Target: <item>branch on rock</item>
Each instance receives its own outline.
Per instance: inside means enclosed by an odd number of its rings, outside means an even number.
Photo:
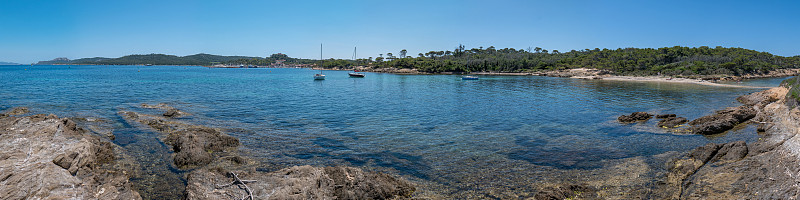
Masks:
[[[225,185],[218,185],[218,188],[222,188],[227,187],[233,185],[239,184],[243,185],[247,194],[240,200],[250,199],[248,200],[253,200],[252,192],[246,184],[246,183],[257,182],[256,180],[241,180],[238,176],[238,175],[232,172],[228,172],[233,176],[234,180],[230,183]]]

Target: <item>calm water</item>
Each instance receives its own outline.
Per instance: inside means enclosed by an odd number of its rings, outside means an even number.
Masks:
[[[270,169],[299,164],[326,165],[349,165],[391,172],[416,180],[438,184],[454,195],[460,191],[482,189],[458,187],[468,177],[457,172],[472,174],[491,172],[511,174],[526,170],[525,166],[538,166],[554,170],[591,169],[602,167],[602,161],[640,156],[650,156],[670,151],[685,151],[709,142],[752,141],[758,137],[751,128],[713,137],[672,134],[655,127],[655,121],[625,126],[614,121],[619,115],[639,111],[676,114],[693,119],[725,107],[737,105],[735,97],[762,89],[716,87],[685,84],[640,83],[543,77],[508,76],[482,76],[479,81],[462,81],[459,76],[437,75],[400,75],[367,73],[366,78],[349,78],[345,71],[326,71],[327,81],[312,81],[312,74],[319,72],[306,69],[212,69],[200,67],[145,66],[0,66],[0,109],[26,105],[37,113],[50,113],[70,117],[93,117],[108,120],[118,137],[117,143],[139,155],[140,160],[162,163],[142,166],[142,170],[152,174],[147,167],[176,172],[168,164],[169,158],[146,157],[164,151],[153,138],[155,133],[126,124],[116,113],[121,110],[137,110],[138,104],[166,102],[194,115],[184,120],[225,129],[242,140],[242,153],[258,158]],[[781,79],[762,79],[741,84],[765,86],[777,86]],[[512,162],[515,168],[486,167],[486,160],[497,162],[498,167]]]

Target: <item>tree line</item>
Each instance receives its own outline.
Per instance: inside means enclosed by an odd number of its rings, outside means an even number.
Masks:
[[[539,47],[523,49],[506,48],[498,49],[492,46],[485,48],[481,47],[468,49],[462,44],[452,50],[433,51],[418,53],[416,57],[408,55],[408,51],[404,49],[395,54],[391,52],[374,57],[355,59],[327,59],[323,61],[311,59],[293,58],[285,54],[277,53],[266,57],[222,56],[207,54],[199,54],[181,57],[172,55],[157,54],[131,55],[118,58],[89,58],[73,60],[61,59],[40,62],[40,64],[87,64],[132,65],[152,64],[157,65],[200,65],[207,66],[217,64],[268,66],[279,62],[285,64],[310,64],[328,68],[350,68],[356,66],[362,66],[374,68],[406,68],[431,73],[454,72],[460,73],[475,72],[532,72],[546,70],[555,70],[579,68],[593,68],[610,70],[622,75],[739,75],[764,73],[777,69],[800,67],[800,56],[787,57],[741,48],[711,47],[683,47],[679,46],[658,48],[643,48],[593,49],[573,50],[565,52],[544,49]]]
[[[800,56],[784,57],[748,49],[719,47],[711,48],[706,46],[696,47],[683,47],[679,46],[658,48],[640,48],[596,49],[573,50],[566,52],[561,52],[557,50],[548,50],[540,48],[516,49],[512,48],[496,49],[495,47],[466,49],[462,44],[453,50],[421,52],[417,57],[406,56],[406,50],[400,50],[401,57],[394,57],[390,52],[385,59],[382,54],[374,60],[370,59],[368,64],[364,64],[364,60],[335,60],[329,64],[324,64],[323,67],[344,67],[356,65],[360,65],[378,68],[405,68],[416,69],[422,72],[438,73],[445,72],[531,72],[545,70],[554,70],[580,68],[593,68],[610,70],[623,75],[737,75],[764,73],[777,69],[800,67]]]

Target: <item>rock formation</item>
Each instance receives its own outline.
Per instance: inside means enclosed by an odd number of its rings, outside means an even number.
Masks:
[[[779,87],[762,92],[755,93],[739,98],[740,102],[752,107],[761,118],[761,122],[773,125],[765,128],[761,138],[756,142],[748,144],[741,141],[722,144],[709,144],[697,148],[686,155],[670,163],[668,167],[669,171],[666,177],[666,183],[676,189],[668,190],[673,192],[672,198],[679,199],[797,199],[800,194],[800,188],[796,187],[800,179],[800,138],[797,134],[800,130],[800,109],[787,107],[785,99],[788,88]]]
[[[657,126],[662,127],[670,128],[674,128],[680,125],[688,122],[688,119],[687,119],[683,117],[674,117],[674,114],[673,116],[665,118],[658,122]]]
[[[252,195],[253,199],[391,199],[410,197],[416,188],[405,180],[377,172],[369,172],[350,167],[327,167],[295,166],[272,172],[259,171],[245,165],[249,160],[238,155],[234,149],[239,146],[239,140],[214,128],[184,123],[164,116],[168,115],[150,115],[127,111],[122,111],[118,113],[129,121],[144,125],[165,134],[164,143],[171,145],[175,153],[174,162],[179,168],[194,169],[187,176],[186,199],[247,199]],[[175,109],[163,104],[153,106],[143,104],[144,108]]]
[[[751,106],[743,105],[744,106],[726,108],[726,109],[718,111],[711,115],[701,117],[688,123],[692,126],[692,133],[707,135],[720,133],[732,129],[737,125],[755,117],[756,111]]]
[[[673,118],[678,116],[675,114],[660,114],[655,116],[657,117],[655,118],[660,119],[664,119],[673,117]]]
[[[138,193],[132,189],[126,170],[122,169],[116,169],[111,165],[115,160],[114,145],[102,137],[90,134],[86,131],[77,127],[75,123],[66,118],[59,118],[54,115],[48,115],[38,114],[33,116],[21,117],[0,116],[0,186],[0,199],[141,199]]]
[[[639,121],[645,121],[650,119],[654,115],[644,112],[635,112],[629,115],[623,115],[619,117],[618,116],[618,121],[622,123],[631,123]]]
[[[253,170],[237,171],[228,171],[221,169],[199,169],[189,173],[187,180],[186,199],[226,199],[233,198],[240,199],[248,195],[249,189],[254,199],[394,199],[404,197],[410,197],[415,188],[406,182],[383,173],[370,173],[357,168],[347,167],[325,167],[295,166],[272,172],[261,172]],[[244,183],[234,184],[229,186],[225,185],[235,181],[233,174],[242,179]],[[247,189],[243,189],[242,184],[247,184]]]
[[[120,114],[127,120],[134,121],[152,128],[167,135],[163,142],[172,146],[175,153],[174,164],[180,168],[192,168],[204,166],[212,162],[215,158],[214,152],[220,152],[233,149],[238,147],[239,143],[238,139],[223,133],[216,129],[203,126],[193,125],[167,119],[162,116],[142,114],[129,111],[121,111]]]

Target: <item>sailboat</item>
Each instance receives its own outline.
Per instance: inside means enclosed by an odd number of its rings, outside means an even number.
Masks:
[[[352,78],[361,78],[365,77],[365,74],[363,73],[357,73],[359,72],[356,68],[355,70],[355,65],[354,68],[354,72],[352,73],[348,73],[348,75]],[[354,47],[353,60],[356,61],[357,59],[357,47]]]
[[[320,44],[320,73],[315,74],[314,76],[314,80],[325,80],[325,76],[322,72],[322,64],[324,61],[322,55],[322,44]]]

